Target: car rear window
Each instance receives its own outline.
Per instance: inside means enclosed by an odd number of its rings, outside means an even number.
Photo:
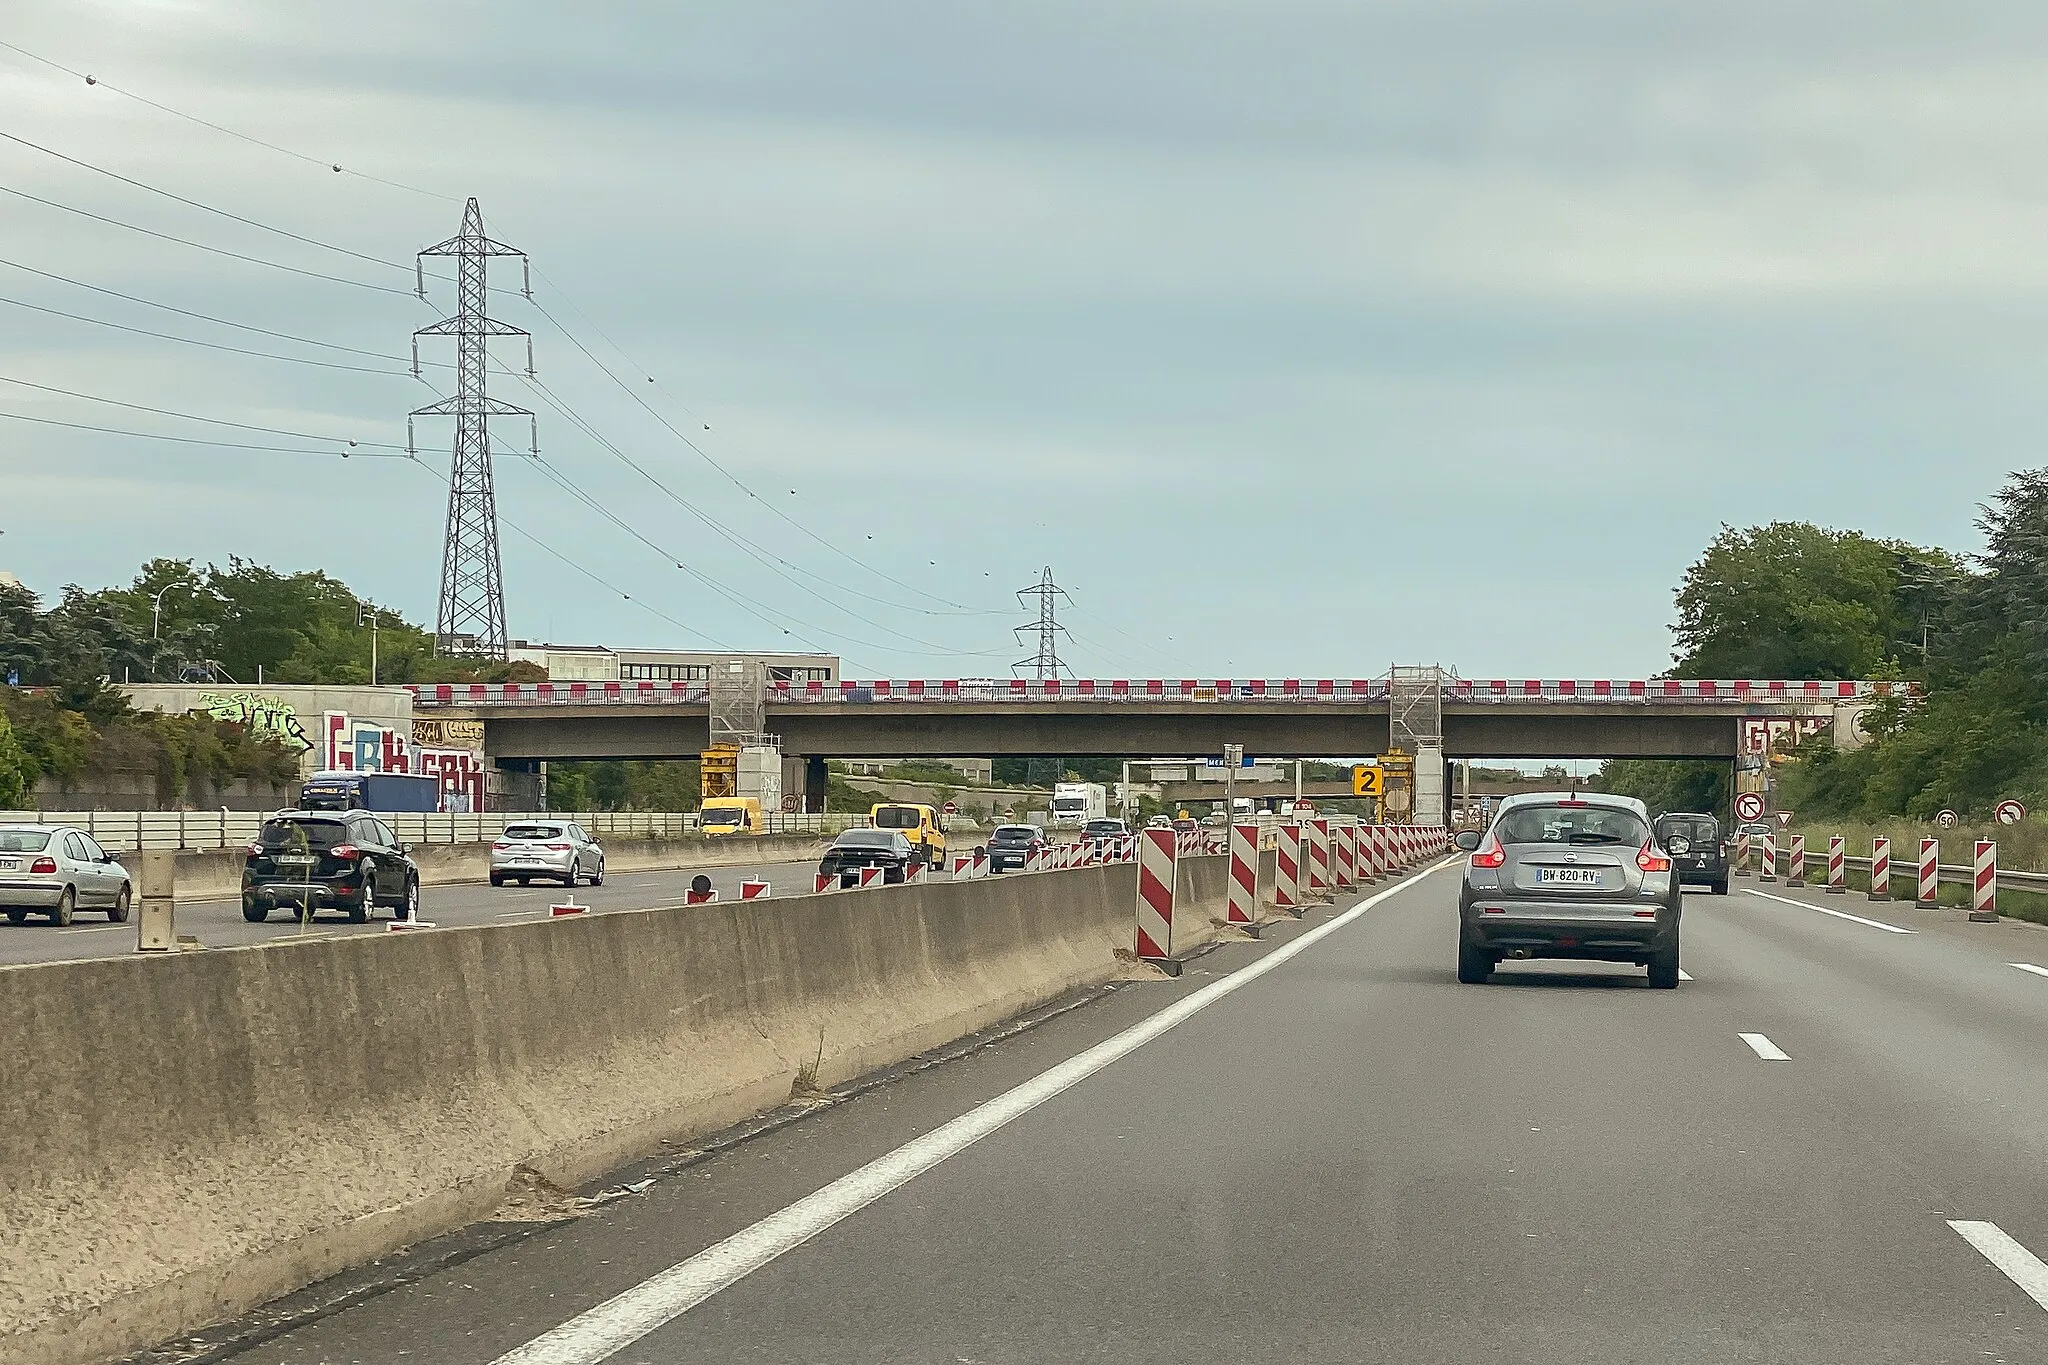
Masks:
[[[915,829],[921,826],[921,813],[915,807],[880,807],[874,813],[873,822],[876,827],[882,829]]]
[[[0,831],[0,853],[31,853],[43,851],[48,845],[51,835],[46,831],[13,829]]]
[[[1120,821],[1090,821],[1085,827],[1085,832],[1097,834],[1117,834],[1123,832],[1123,827]]]
[[[302,845],[313,850],[322,851],[347,841],[346,827],[342,822],[323,820],[269,820],[261,827],[257,841],[260,846],[271,849],[283,849]]]
[[[1659,820],[1656,827],[1660,838],[1666,840],[1675,837],[1685,838],[1694,845],[1704,845],[1718,842],[1720,833],[1717,821],[1709,817],[1693,816],[1668,816]]]
[[[1027,841],[1038,836],[1039,832],[1037,826],[1025,825],[1004,825],[997,828],[991,833],[991,841],[1002,842]]]
[[[507,839],[527,841],[551,840],[563,838],[563,827],[557,826],[528,824],[508,825],[504,833]]]
[[[1617,807],[1592,804],[1561,804],[1543,803],[1516,807],[1500,816],[1495,836],[1504,844],[1554,843],[1580,845],[1641,845],[1649,839],[1649,831],[1632,811]]]
[[[835,842],[841,847],[894,847],[897,837],[892,833],[882,830],[850,830],[841,834]]]

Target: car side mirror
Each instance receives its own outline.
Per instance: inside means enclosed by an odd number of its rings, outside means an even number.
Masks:
[[[1461,830],[1455,835],[1454,842],[1458,849],[1469,852],[1478,849],[1482,837],[1479,831],[1473,830]]]
[[[400,853],[406,856],[410,856],[413,851],[413,846],[408,843],[402,843],[398,846]]]

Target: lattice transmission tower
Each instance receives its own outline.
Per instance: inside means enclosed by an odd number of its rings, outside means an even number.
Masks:
[[[527,338],[527,375],[534,374],[530,333],[487,316],[489,257],[519,256],[523,267],[522,292],[531,299],[530,274],[524,253],[486,236],[478,203],[472,196],[467,202],[460,233],[417,254],[416,273],[419,297],[426,299],[424,258],[455,257],[459,268],[457,313],[413,333],[413,375],[420,375],[418,339],[423,336],[455,336],[457,357],[456,394],[414,411],[408,418],[408,451],[413,451],[412,418],[429,415],[453,415],[455,423],[436,634],[436,650],[505,658],[507,638],[489,428],[491,416],[528,416],[531,448],[537,455],[537,425],[531,410],[487,396],[488,338],[513,335]]]
[[[1012,632],[1020,637],[1034,633],[1036,637],[1036,652],[1032,656],[1015,662],[1012,667],[1018,676],[1057,680],[1070,672],[1058,652],[1059,638],[1066,630],[1057,623],[1056,600],[1069,595],[1054,583],[1052,569],[1044,567],[1040,582],[1017,592],[1020,604],[1028,606],[1027,598],[1038,597],[1037,620],[1015,628]]]

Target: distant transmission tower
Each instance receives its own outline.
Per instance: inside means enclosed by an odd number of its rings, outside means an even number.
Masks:
[[[520,256],[524,273],[523,292],[531,299],[530,277],[524,253],[486,237],[477,199],[468,199],[460,234],[418,253],[416,271],[419,297],[426,299],[424,261],[428,256],[453,257],[459,261],[458,306],[455,315],[413,333],[413,375],[420,376],[418,337],[453,335],[457,340],[457,386],[455,395],[414,411],[408,418],[408,451],[412,451],[411,417],[452,414],[455,424],[436,635],[437,650],[505,658],[507,638],[488,417],[522,415],[529,417],[531,447],[537,454],[537,426],[532,411],[486,396],[489,336],[527,337],[527,375],[533,375],[531,334],[487,316],[487,260],[493,256]]]
[[[1030,632],[1036,635],[1037,647],[1034,655],[1012,664],[1019,677],[1054,679],[1065,677],[1069,670],[1058,654],[1058,639],[1066,629],[1058,624],[1056,616],[1056,599],[1069,596],[1054,583],[1052,571],[1049,566],[1044,568],[1040,582],[1017,593],[1021,605],[1030,597],[1038,597],[1038,616],[1035,622],[1014,628],[1014,633],[1021,637]]]

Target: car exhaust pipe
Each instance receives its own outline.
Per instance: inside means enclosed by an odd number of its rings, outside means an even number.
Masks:
[[[1525,947],[1518,947],[1508,950],[1507,957],[1516,960],[1527,960],[1531,958],[1531,950]]]

